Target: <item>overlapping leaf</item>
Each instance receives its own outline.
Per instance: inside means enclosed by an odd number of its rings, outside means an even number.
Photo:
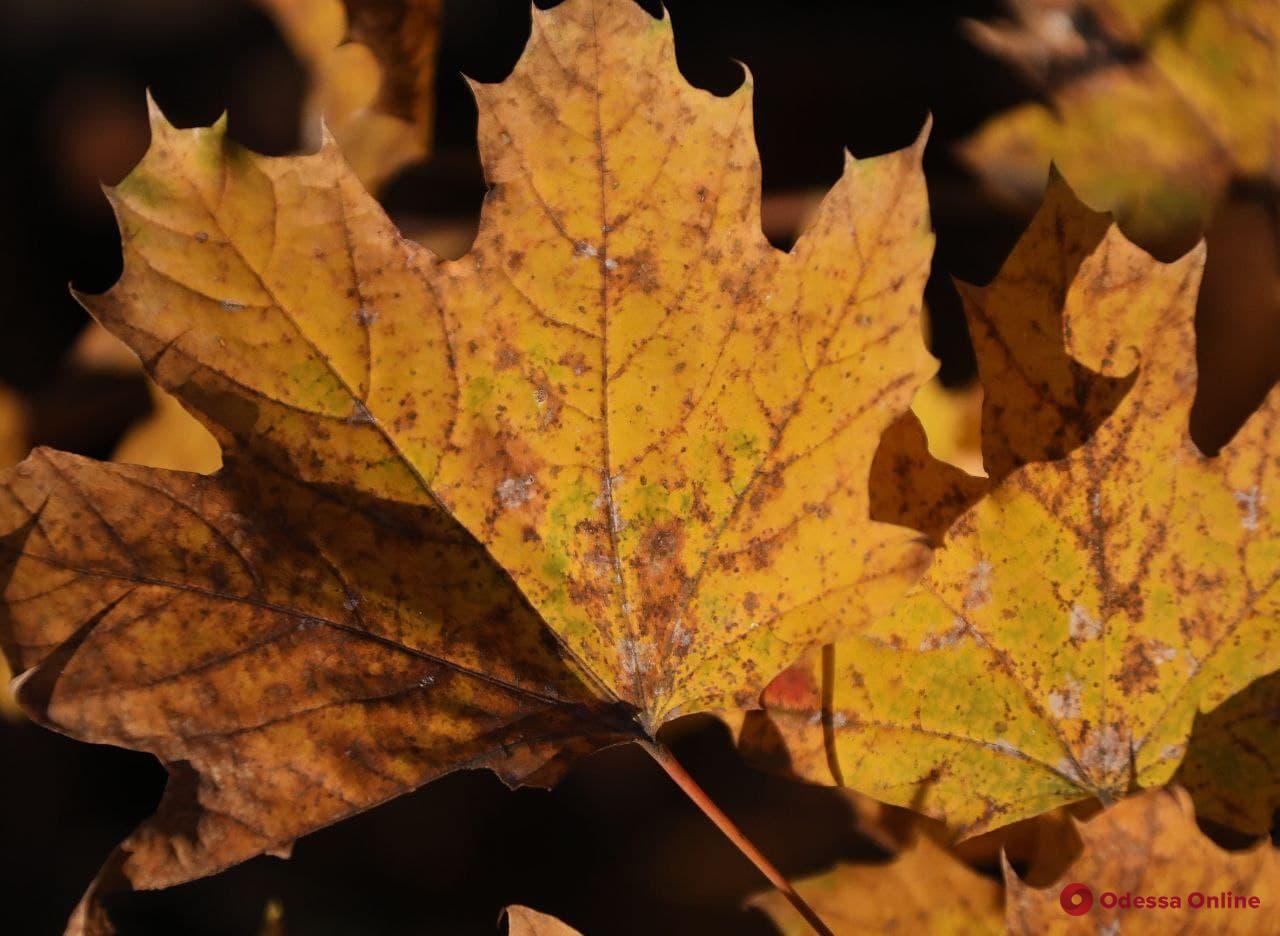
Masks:
[[[970,475],[932,455],[916,414],[906,413],[887,433],[876,456],[872,474],[872,516],[910,526],[937,539],[965,509],[1021,465],[1061,458],[1088,438],[1128,390],[1132,380],[1096,372],[1070,355],[1066,319],[1070,305],[1091,304],[1102,294],[1118,305],[1135,289],[1128,267],[1110,262],[1116,252],[1134,259],[1134,252],[1104,215],[1088,210],[1056,172],[1051,175],[1044,202],[1007,259],[996,280],[985,288],[957,282],[976,355],[982,392],[980,432],[984,478]]]
[[[577,658],[656,726],[677,707],[733,704],[793,652],[896,589],[923,555],[909,532],[866,521],[865,477],[875,439],[932,367],[918,332],[918,303],[930,246],[918,149],[850,164],[808,232],[790,255],[773,250],[758,232],[758,167],[750,135],[748,87],[723,100],[692,89],[677,78],[667,26],[618,1],[594,8],[583,0],[537,15],[529,49],[506,84],[480,87],[482,148],[492,185],[477,246],[462,261],[441,265],[400,239],[357,188],[331,147],[309,160],[261,160],[226,146],[220,129],[176,133],[158,122],[149,156],[113,195],[126,237],[126,271],[120,284],[92,308],[149,360],[159,380],[233,438],[303,479],[346,484],[407,503],[440,500],[486,544]],[[594,69],[600,56],[642,58],[644,67]],[[563,89],[559,111],[526,106],[546,99],[544,88]]]
[[[435,61],[443,0],[257,0],[273,15],[292,47],[311,72],[313,85],[309,120],[317,129],[322,118],[342,146],[346,159],[365,186],[376,192],[395,172],[426,155],[431,144]]]
[[[1001,431],[1000,411],[983,427],[987,464],[999,478],[999,456],[1015,463],[1040,454],[1021,445],[1019,432],[1048,433],[1062,460],[1026,464],[1010,473],[951,526],[925,579],[883,620],[772,686],[766,698],[776,730],[788,745],[793,769],[815,780],[841,782],[885,800],[925,811],[972,833],[1090,796],[1108,801],[1136,787],[1166,783],[1180,763],[1193,717],[1280,666],[1276,637],[1280,544],[1276,531],[1280,508],[1280,391],[1275,391],[1217,458],[1206,458],[1190,441],[1187,421],[1196,382],[1192,314],[1201,253],[1160,265],[1110,231],[1076,268],[1050,246],[1015,278],[1008,268],[986,295],[986,309],[1005,290],[1034,309],[1037,294],[1058,295],[1062,335],[1075,360],[1055,369],[1028,359],[1021,349],[1053,340],[1036,314],[1026,319],[1030,340],[1002,359],[1030,401]],[[1109,411],[1103,423],[1076,449],[1080,428]],[[987,386],[987,404],[999,406],[997,384]]]
[[[1056,883],[1040,888],[1026,885],[1012,868],[1005,864],[1007,928],[1010,934],[1071,934],[1083,931],[1162,935],[1171,932],[1209,932],[1225,934],[1255,934],[1275,931],[1274,909],[1280,882],[1280,857],[1268,841],[1244,853],[1226,852],[1199,831],[1186,792],[1176,789],[1150,791],[1116,805],[1078,827],[1084,851]],[[1063,887],[1068,882],[1081,882],[1092,890],[1093,904],[1086,914],[1076,917],[1065,913],[1059,898]],[[1193,893],[1221,900],[1225,893],[1258,900],[1259,907],[1190,906]],[[1168,907],[1134,907],[1134,896],[1144,899],[1170,898]],[[1108,891],[1129,899],[1110,908],[1100,898]],[[1181,906],[1171,906],[1175,896]]]
[[[461,767],[490,766],[509,782],[549,782],[570,755],[627,735],[621,716],[610,734],[609,721],[516,590],[470,538],[435,507],[392,503],[350,490],[300,484],[252,462],[233,462],[214,478],[91,461],[41,449],[12,471],[4,487],[5,569],[4,650],[22,676],[17,696],[32,717],[76,737],[150,751],[170,765],[171,777],[160,809],[124,843],[104,874],[113,887],[119,874],[134,888],[161,887],[207,874],[264,851],[286,850],[294,838]],[[511,654],[495,657],[491,647],[501,644]]]
[[[152,409],[148,417],[128,430],[112,453],[113,460],[123,463],[203,473],[215,472],[221,465],[221,453],[216,442],[204,427],[189,414],[176,399],[149,382],[148,388]]]
[[[961,149],[967,160],[999,192],[1017,201],[1035,201],[1050,161],[1055,161],[1093,206],[1114,210],[1130,234],[1144,244],[1174,243],[1203,228],[1231,178],[1280,179],[1280,10],[1272,0],[1155,0],[1076,0],[1066,3],[1024,0],[1015,4],[1017,23],[976,28],[983,44],[1013,61],[1032,77],[1041,98],[993,118]]]
[[[1188,794],[1176,789],[1150,791],[1129,799],[1086,821],[1064,829],[1073,841],[1070,849],[1054,835],[1055,847],[1037,852],[1023,878],[1004,860],[1004,886],[976,872],[927,837],[916,838],[892,863],[882,866],[847,863],[797,884],[798,891],[841,934],[897,932],[1048,934],[1090,932],[1161,933],[1176,931],[1239,933],[1271,932],[1271,908],[1280,882],[1280,860],[1268,842],[1243,853],[1225,852],[1198,830]],[[808,933],[801,919],[779,895],[769,893],[751,902],[767,912],[784,935]],[[1092,907],[1080,917],[1064,913],[1060,897],[1065,884],[1080,881],[1092,890]],[[1258,908],[1214,909],[1187,905],[1192,893],[1220,900],[1224,893],[1259,900]],[[1134,895],[1143,900],[1166,897],[1166,908],[1134,908]],[[1106,891],[1125,898],[1123,906],[1105,906],[1101,897]],[[1182,905],[1170,907],[1175,896]]]
[[[996,882],[977,873],[926,837],[919,837],[892,862],[881,866],[844,863],[825,873],[797,882],[796,888],[808,904],[841,936],[880,934],[888,932],[925,933],[953,936],[1002,933],[1002,890]],[[766,912],[784,936],[803,936],[813,931],[780,894],[767,894],[753,900],[751,904]]]
[[[534,16],[533,37],[510,79],[479,87],[481,152],[491,186],[474,249],[448,264],[400,237],[328,138],[317,155],[268,160],[227,141],[223,125],[179,132],[153,111],[153,144],[140,165],[110,195],[123,233],[125,272],[110,293],[83,299],[97,318],[138,353],[157,382],[200,416],[222,445],[226,467],[212,479],[38,453],[10,475],[0,515],[6,550],[4,646],[22,670],[21,697],[39,720],[75,736],[157,752],[174,773],[163,807],[122,848],[101,877],[102,886],[157,887],[214,871],[458,767],[490,765],[511,782],[547,782],[578,752],[654,729],[682,711],[753,704],[767,679],[806,649],[889,604],[915,574],[927,551],[912,531],[868,520],[867,477],[876,441],[933,370],[920,336],[920,296],[932,247],[918,145],[877,159],[852,161],[793,252],[775,251],[761,235],[749,84],[724,99],[688,87],[675,67],[670,25],[621,0],[574,0]],[[100,925],[90,901],[78,925]]]

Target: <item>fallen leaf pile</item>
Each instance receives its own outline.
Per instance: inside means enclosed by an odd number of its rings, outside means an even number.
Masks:
[[[125,268],[112,290],[79,299],[155,380],[159,416],[106,463],[40,448],[0,480],[0,638],[22,708],[37,722],[76,738],[154,753],[170,771],[162,804],[110,857],[71,920],[73,933],[109,932],[102,898],[116,891],[166,887],[217,872],[463,768],[491,768],[509,785],[553,785],[576,759],[614,743],[653,742],[662,726],[687,713],[715,713],[735,727],[749,759],[813,782],[838,785],[941,821],[884,866],[842,864],[798,888],[836,931],[1039,932],[1056,922],[1058,892],[1026,885],[1007,863],[1003,888],[945,843],[1058,811],[1034,829],[1063,828],[1066,804],[1100,802],[1069,873],[1118,889],[1218,886],[1276,894],[1274,851],[1225,856],[1195,829],[1193,816],[1254,836],[1266,834],[1277,802],[1276,673],[1280,668],[1280,390],[1273,391],[1217,455],[1205,455],[1189,434],[1197,381],[1193,318],[1205,249],[1164,264],[1140,250],[1053,174],[1040,209],[991,285],[961,288],[982,385],[954,398],[939,389],[922,335],[922,295],[933,251],[920,140],[903,150],[846,164],[790,252],[772,248],[762,232],[751,79],[723,98],[691,87],[677,71],[671,25],[626,0],[572,0],[534,13],[528,46],[505,82],[473,85],[487,192],[472,249],[448,262],[402,236],[368,190],[424,151],[437,2],[267,2],[314,70],[328,126],[311,155],[264,158],[228,140],[225,124],[177,130],[152,105],[149,151],[109,196],[121,230]],[[1200,4],[1185,30],[1102,2],[1083,4],[1098,32],[1063,50],[1000,34],[1059,85],[1058,113],[1035,104],[979,138],[977,159],[1005,133],[1040,141],[1061,121],[1105,121],[1138,98],[1155,118],[1199,135],[1176,156],[1083,184],[1116,192],[1132,219],[1200,213],[1231,172],[1270,172],[1275,153],[1235,118],[1270,105],[1251,96],[1224,106],[1275,64],[1246,43],[1216,78],[1183,68],[1188,48],[1216,44],[1223,21]],[[510,933],[573,933],[553,917],[509,907]],[[806,925],[777,893],[757,902],[788,933]],[[1275,36],[1263,4],[1238,3],[1264,48]],[[215,439],[179,430],[191,413]],[[1144,55],[1110,61],[1125,42]]]

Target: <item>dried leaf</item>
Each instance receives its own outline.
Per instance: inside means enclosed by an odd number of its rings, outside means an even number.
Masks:
[[[1095,800],[1055,809],[1030,819],[1024,819],[977,836],[955,842],[954,834],[938,823],[921,823],[935,841],[948,845],[950,852],[971,866],[985,868],[996,868],[1003,860],[1031,866],[1026,881],[1031,884],[1047,883],[1055,879],[1079,853],[1081,846],[1075,830],[1077,819],[1089,817],[1101,809]]]
[[[620,716],[611,736],[608,716],[566,663],[540,622],[478,545],[436,508],[393,503],[350,489],[297,483],[247,456],[212,477],[101,463],[41,448],[9,474],[0,503],[5,586],[4,651],[19,672],[17,696],[30,716],[73,737],[154,752],[172,774],[159,810],[125,841],[102,874],[103,886],[162,887],[211,873],[262,852],[285,850],[296,837],[402,793],[450,770],[488,765],[510,783],[551,781],[570,756],[628,734]],[[494,657],[494,646],[510,648],[510,656]]]
[[[873,519],[909,527],[920,531],[936,544],[953,521],[990,488],[987,477],[970,475],[967,471],[936,456],[930,446],[930,438],[915,411],[907,413],[886,430],[872,464],[870,479],[871,497],[870,514]]]
[[[173,771],[165,803],[108,864],[101,886],[157,887],[209,873],[462,766],[491,766],[510,782],[550,782],[572,755],[655,729],[683,711],[754,705],[766,680],[806,649],[887,606],[914,577],[928,552],[912,531],[869,521],[866,481],[876,441],[934,369],[920,336],[920,299],[932,245],[920,160],[922,144],[877,159],[853,160],[792,252],[775,251],[759,230],[760,170],[751,130],[750,83],[725,99],[688,87],[676,68],[670,25],[623,1],[574,0],[534,15],[533,37],[511,78],[479,86],[481,151],[491,186],[473,251],[449,264],[401,238],[328,139],[315,156],[265,159],[228,142],[224,125],[179,132],[152,109],[153,142],[142,162],[110,195],[123,233],[124,273],[111,292],[82,300],[215,435],[227,465],[213,478],[36,454],[11,474],[0,526],[7,534],[5,646],[22,669],[22,700],[40,720],[74,736],[155,751]],[[96,903],[88,900],[77,920],[96,925]]]
[[[1026,464],[1060,459],[1080,446],[1113,411],[1134,383],[1130,368],[1116,356],[1134,353],[1135,344],[1112,349],[1099,347],[1112,337],[1109,318],[1113,309],[1128,310],[1130,302],[1144,302],[1151,312],[1130,313],[1138,325],[1154,320],[1170,289],[1183,284],[1188,266],[1159,264],[1127,242],[1107,217],[1086,208],[1062,178],[1052,175],[1043,203],[990,286],[980,287],[958,283],[984,389],[980,434],[984,468],[994,483]],[[1116,333],[1117,343],[1130,337]]]
[[[888,865],[841,863],[830,871],[795,883],[796,889],[809,905],[841,936],[892,932],[944,934],[995,934],[1003,932],[1002,887],[996,882],[977,873],[929,838],[920,836]],[[753,899],[751,904],[767,913],[783,936],[806,936],[813,930],[781,894],[774,892]]]
[[[961,840],[944,823],[903,806],[886,803],[852,789],[840,789],[852,812],[856,833],[890,855],[906,849],[917,837],[928,837],[974,867],[992,866],[1003,852],[1017,863],[1036,856],[1041,867],[1057,867],[1042,859],[1044,853],[1058,856],[1063,864],[1071,858],[1070,825],[1073,816],[1090,816],[1097,803],[1079,803],[1056,809]],[[834,749],[826,745],[827,732],[835,730],[829,721],[822,731],[798,731],[793,727],[784,738],[772,718],[779,709],[813,705],[805,664],[799,663],[783,672],[765,692],[766,709],[744,713],[737,719],[728,719],[741,748],[754,767],[792,778],[796,777],[791,758],[810,762],[808,778],[828,782],[825,776],[813,773],[816,760]],[[827,758],[831,777],[840,777],[839,764]],[[788,699],[784,694],[789,687],[795,694]],[[825,721],[820,713],[813,727]]]
[[[1216,934],[1276,933],[1275,903],[1280,884],[1280,855],[1266,842],[1247,852],[1226,852],[1198,830],[1189,797],[1180,789],[1150,791],[1122,802],[1077,827],[1084,845],[1082,854],[1062,875],[1058,883],[1042,888],[1030,887],[1005,863],[1007,925],[1010,934],[1072,934],[1084,931],[1158,936],[1172,932],[1212,932]],[[1092,897],[1091,907],[1079,915],[1065,912],[1061,894],[1067,882],[1086,884]],[[1221,903],[1224,893],[1245,899],[1245,906],[1214,907],[1205,902],[1209,897]],[[1145,906],[1147,900],[1168,897],[1167,906]],[[1104,893],[1115,895],[1115,905],[1108,908]],[[1257,897],[1259,907],[1248,907],[1248,897]],[[1199,896],[1203,905],[1195,908],[1193,894]],[[1143,899],[1144,907],[1134,906],[1135,897]]]
[[[1001,195],[1018,203],[1035,202],[1052,159],[1093,206],[1115,211],[1129,234],[1142,244],[1184,244],[1202,228],[1232,177],[1280,180],[1280,8],[1271,0],[1071,0],[1022,0],[1014,5],[1016,23],[974,27],[975,36],[986,48],[1013,61],[1035,81],[1041,98],[996,116],[960,148],[964,159]]]
[[[365,186],[374,192],[399,170],[427,155],[431,144],[434,70],[443,0],[257,0],[274,17],[297,55],[312,72],[313,89],[308,126],[317,127],[321,116],[339,142],[348,161]]]
[[[119,339],[96,322],[90,321],[79,334],[64,361],[69,367],[79,371],[123,375],[130,375],[142,372],[142,364],[135,353]]]
[[[1025,349],[1058,341],[1032,314],[1026,337],[982,367],[988,405],[1000,406],[1000,387],[1016,378],[1033,393],[1017,413],[984,411],[984,450],[994,481],[1005,467],[1045,454],[1022,435],[1029,427],[1066,453],[1060,461],[1028,463],[1010,473],[953,524],[923,581],[885,618],[769,687],[765,702],[795,771],[814,780],[843,783],[886,801],[919,809],[971,834],[1094,795],[1106,801],[1134,787],[1164,784],[1180,763],[1192,719],[1280,665],[1275,634],[1280,560],[1279,390],[1274,392],[1218,457],[1206,458],[1188,438],[1188,416],[1196,384],[1192,316],[1202,251],[1169,265],[1159,264],[1109,229],[1081,262],[1067,264],[1054,239],[1039,244],[1040,259],[1014,278],[1009,265],[982,299],[989,314],[1002,294],[1032,310],[1067,277],[1060,329],[1074,360],[1027,357]],[[1083,445],[1081,428],[1106,417]]]
[[[506,908],[504,912],[508,922],[508,936],[581,936],[578,930],[572,928],[553,917],[519,905],[511,905]]]

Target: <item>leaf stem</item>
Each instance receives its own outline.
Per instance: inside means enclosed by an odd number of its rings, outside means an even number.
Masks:
[[[819,936],[835,936],[829,928],[803,899],[777,868],[772,864],[696,782],[666,746],[655,740],[642,739],[639,743],[667,773],[689,798],[792,905]]]

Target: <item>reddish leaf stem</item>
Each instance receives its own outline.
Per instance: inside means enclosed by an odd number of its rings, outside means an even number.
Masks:
[[[719,807],[683,767],[668,748],[656,741],[644,740],[639,742],[692,801],[795,908],[819,936],[835,936],[832,932],[796,891],[789,882]]]

